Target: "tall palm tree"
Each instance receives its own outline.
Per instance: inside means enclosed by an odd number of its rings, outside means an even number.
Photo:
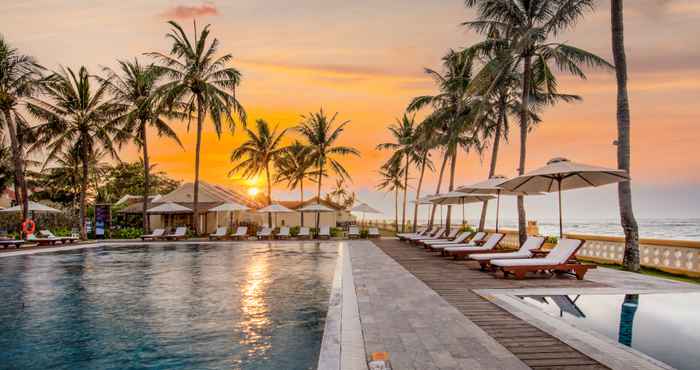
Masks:
[[[148,150],[148,127],[155,128],[158,136],[173,139],[181,148],[182,144],[175,132],[163,118],[185,118],[183,114],[175,110],[167,109],[161,104],[157,92],[158,82],[162,77],[162,70],[155,68],[151,65],[143,65],[135,58],[134,61],[118,61],[120,73],[117,73],[110,69],[105,69],[107,77],[104,81],[109,81],[110,91],[120,104],[124,105],[124,113],[116,119],[122,127],[122,134],[135,137],[134,142],[142,153],[144,178],[142,210],[144,230],[149,230],[149,219],[147,213],[149,207],[150,185],[150,164]]]
[[[82,166],[80,200],[80,222],[81,238],[87,238],[85,227],[86,215],[86,196],[88,187],[90,154],[101,148],[113,157],[118,158],[113,137],[120,135],[120,129],[113,119],[123,113],[123,107],[108,96],[109,81],[99,81],[95,89],[91,83],[92,78],[85,67],[81,67],[77,74],[69,67],[54,73],[44,85],[44,94],[42,98],[32,98],[27,104],[28,111],[42,122],[37,128],[37,140],[33,148],[44,148],[48,150],[46,163],[55,159],[65,150],[74,150],[79,153]]]
[[[195,220],[195,233],[199,232],[199,180],[202,131],[205,117],[209,116],[219,138],[222,131],[222,123],[226,122],[232,132],[235,127],[234,113],[244,125],[246,118],[245,110],[236,97],[235,90],[241,80],[241,73],[236,68],[226,66],[233,58],[231,54],[218,55],[219,41],[215,38],[209,42],[210,30],[207,24],[198,35],[195,23],[194,32],[194,40],[190,40],[188,36],[179,24],[169,20],[172,30],[165,36],[173,42],[169,55],[157,52],[147,53],[160,63],[156,68],[162,72],[167,80],[158,90],[163,97],[163,102],[174,110],[181,109],[189,115],[196,115],[196,125],[195,174],[193,202]]]
[[[398,220],[399,208],[398,201],[399,197],[399,193],[403,188],[403,175],[402,173],[404,169],[400,166],[395,164],[387,166],[382,166],[379,172],[381,178],[380,183],[376,186],[380,190],[385,190],[389,192],[394,192],[395,208],[395,232],[399,232]]]
[[[249,138],[238,147],[232,151],[230,159],[232,163],[236,164],[233,169],[229,172],[229,177],[241,171],[243,178],[251,178],[263,172],[265,173],[267,186],[267,201],[268,205],[272,204],[271,191],[272,183],[271,179],[270,166],[274,164],[286,149],[281,144],[287,129],[279,131],[277,127],[271,130],[268,123],[261,118],[256,121],[257,132],[252,131],[249,127],[244,130]],[[268,224],[272,225],[271,213],[268,213]]]
[[[0,35],[0,110],[2,114],[1,122],[6,128],[9,135],[10,146],[12,157],[14,174],[13,179],[16,194],[21,194],[21,198],[17,199],[22,211],[22,219],[28,219],[28,193],[23,168],[24,152],[21,137],[24,131],[28,131],[30,127],[21,123],[26,122],[18,109],[23,101],[35,94],[42,78],[43,68],[37,63],[33,57],[21,54],[13,48]]]
[[[319,112],[311,113],[302,117],[303,121],[298,125],[297,130],[305,139],[311,151],[310,155],[314,160],[317,173],[317,198],[321,199],[322,180],[326,174],[326,166],[330,166],[329,170],[336,174],[339,178],[349,179],[350,175],[344,167],[335,156],[346,156],[350,155],[359,156],[359,150],[348,146],[335,145],[335,143],[340,137],[349,121],[345,121],[341,122],[336,125],[337,112],[329,118],[321,108]],[[319,213],[317,213],[316,222],[316,228],[319,227],[320,220]]]
[[[416,188],[416,193],[414,205],[413,220],[412,231],[416,232],[417,228],[419,200],[421,195],[422,186],[426,169],[433,170],[433,165],[430,156],[430,151],[434,149],[436,146],[437,141],[432,137],[432,116],[429,116],[418,125],[415,130],[415,139],[416,151],[418,154],[418,160],[417,165],[419,168],[419,176]]]
[[[310,155],[310,148],[306,146],[297,140],[288,146],[285,151],[281,152],[275,163],[276,174],[275,179],[276,182],[286,182],[290,189],[294,189],[298,187],[300,191],[300,203],[304,203],[304,180],[308,179],[312,179],[315,174],[312,168],[314,164],[314,160]],[[301,224],[304,224],[304,214],[302,211],[301,216]]]
[[[555,73],[549,65],[553,64],[558,70],[582,78],[586,77],[582,67],[612,67],[607,61],[589,52],[567,44],[558,42],[554,39],[562,32],[573,27],[584,15],[594,7],[595,0],[564,1],[538,0],[465,0],[466,7],[476,7],[478,14],[477,20],[463,23],[477,32],[488,35],[496,32],[506,39],[492,40],[493,45],[500,44],[505,46],[511,56],[511,62],[504,63],[505,73],[520,68],[521,82],[521,105],[519,115],[520,137],[520,149],[518,175],[524,174],[526,163],[526,148],[528,132],[532,129],[529,117],[533,84],[540,79],[546,88],[556,88]],[[520,243],[526,240],[526,216],[523,197],[518,195],[518,219]]]
[[[391,150],[393,153],[386,165],[390,166],[397,165],[403,167],[404,180],[403,186],[403,206],[401,223],[402,227],[402,232],[405,232],[408,180],[411,164],[416,163],[421,160],[420,153],[416,150],[415,121],[415,116],[410,116],[405,113],[401,119],[397,119],[395,123],[389,126],[388,128],[392,135],[394,141],[385,143],[378,144],[376,148],[379,150]]]
[[[630,133],[631,129],[629,101],[627,89],[627,68],[624,40],[623,0],[611,0],[612,45],[614,62],[616,67],[617,93],[617,128],[618,132],[617,147],[618,168],[630,172]],[[623,261],[623,266],[627,269],[633,271],[639,271],[640,267],[639,254],[639,238],[638,227],[632,205],[631,181],[618,183],[618,193],[621,222],[625,236],[625,249]]]

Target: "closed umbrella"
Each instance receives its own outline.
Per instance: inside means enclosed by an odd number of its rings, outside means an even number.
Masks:
[[[268,206],[257,210],[257,212],[262,213],[264,213],[275,214],[275,227],[277,223],[277,218],[276,214],[278,213],[292,213],[295,211],[290,209],[279,204],[272,204]]]
[[[297,211],[302,212],[314,212],[318,213],[325,212],[334,212],[334,210],[321,204],[315,203],[317,204],[313,204],[307,205],[299,209],[297,209]],[[301,225],[303,228],[303,221]],[[303,216],[302,218],[302,222],[303,220]]]
[[[560,237],[563,237],[563,224],[561,191],[589,187],[595,187],[629,180],[629,175],[625,170],[606,168],[573,162],[565,158],[558,157],[552,159],[544,166],[520,176],[504,182],[500,186],[505,189],[512,191],[535,192],[558,192]]]

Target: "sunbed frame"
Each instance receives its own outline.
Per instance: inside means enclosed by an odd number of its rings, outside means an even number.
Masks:
[[[592,264],[583,264],[578,261],[575,256],[579,249],[586,243],[583,239],[578,246],[569,257],[566,263],[554,265],[541,265],[519,266],[513,266],[499,267],[503,274],[504,278],[512,274],[517,279],[524,279],[528,271],[529,272],[539,272],[537,271],[549,272],[553,276],[557,274],[569,274],[575,276],[578,280],[582,280],[588,270],[597,268],[597,266]]]

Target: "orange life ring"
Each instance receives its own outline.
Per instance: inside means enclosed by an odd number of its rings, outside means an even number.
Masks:
[[[34,221],[30,219],[26,219],[22,224],[22,229],[25,234],[26,235],[30,235],[34,233],[36,226],[35,222]]]

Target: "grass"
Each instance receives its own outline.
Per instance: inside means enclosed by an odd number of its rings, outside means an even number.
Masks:
[[[652,268],[646,267],[642,267],[640,271],[641,274],[655,277],[664,278],[676,281],[696,284],[700,284],[700,277],[691,277],[669,273],[664,271]],[[615,264],[608,264],[596,262],[594,262],[598,265],[604,267],[623,271],[624,270],[621,265]]]

